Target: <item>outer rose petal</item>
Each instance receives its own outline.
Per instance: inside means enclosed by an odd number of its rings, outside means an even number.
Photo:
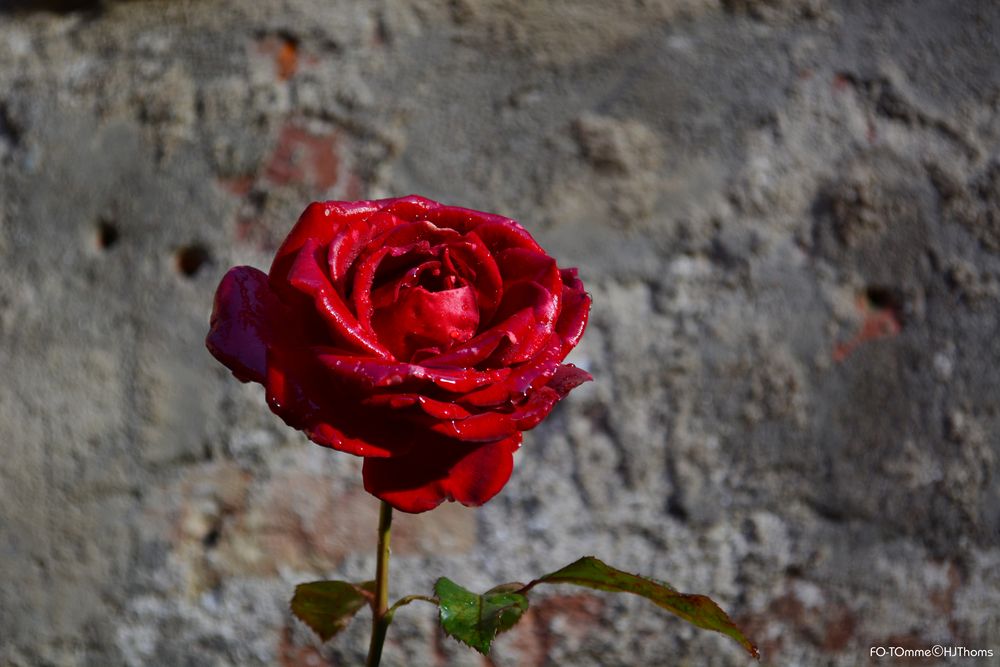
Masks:
[[[461,207],[453,206],[438,205],[436,208],[427,212],[426,218],[439,226],[452,228],[461,232],[465,232],[485,223],[492,222],[503,224],[513,222],[508,218],[498,215]]]
[[[412,441],[399,424],[382,419],[359,405],[346,394],[331,384],[307,353],[296,347],[279,347],[269,351],[266,384],[269,407],[290,426],[301,430],[317,444],[360,456],[371,457],[393,456],[408,449]]]
[[[427,213],[427,218],[438,226],[447,227],[463,232],[474,230],[495,255],[506,248],[519,247],[542,253],[544,252],[527,230],[513,220],[501,216],[458,207],[442,206]]]
[[[230,369],[237,378],[244,382],[254,381],[262,383],[266,375],[267,345],[276,338],[275,322],[287,321],[286,310],[271,290],[265,274],[257,269],[240,265],[229,270],[222,280],[216,292],[206,345],[213,356]]]
[[[564,358],[576,346],[583,334],[588,320],[591,303],[591,298],[586,292],[582,283],[577,276],[577,269],[569,268],[561,271],[563,283],[562,311],[556,325],[556,332],[563,341],[561,357]]]
[[[391,394],[377,394],[363,400],[364,405],[383,406],[398,410],[416,407],[420,409],[423,414],[433,418],[450,420],[467,418],[472,414],[461,406],[454,403],[439,400],[419,394],[413,393]]]
[[[524,402],[516,406],[509,412],[490,411],[473,415],[466,418],[435,422],[429,425],[430,429],[443,435],[454,437],[467,442],[490,441],[534,428],[549,414],[558,402],[577,386],[592,379],[589,374],[570,364],[562,364],[547,385],[532,392]]]
[[[447,421],[438,421],[430,425],[430,429],[443,435],[454,437],[467,442],[486,442],[509,436],[535,427],[554,407],[561,397],[557,392],[546,387],[535,392],[522,404],[518,406],[511,412],[483,412],[464,419]]]
[[[476,446],[443,438],[415,444],[408,455],[384,459],[366,458],[363,468],[364,486],[367,491],[401,511],[419,513],[432,509],[445,500],[455,500],[467,506],[480,506],[498,493],[509,479],[513,465],[513,453],[520,445],[521,437],[519,433],[509,438]]]
[[[555,374],[559,367],[559,363],[554,358],[540,359],[537,363],[530,362],[519,367],[503,382],[478,390],[468,393],[459,399],[461,404],[483,408],[508,405],[521,400],[533,388],[537,388],[543,385]],[[549,356],[546,354],[538,356]]]
[[[303,332],[299,331],[295,318],[273,293],[265,273],[250,267],[235,267],[226,274],[217,291],[210,329],[206,342],[208,349],[242,381],[254,381],[265,385],[271,409],[293,428],[302,429],[311,439],[319,444],[361,456],[388,456],[406,449],[410,442],[399,427],[380,420],[334,395],[322,369],[301,346]],[[350,426],[350,436],[343,428]]]
[[[270,280],[281,282],[291,266],[295,256],[305,243],[310,240],[321,246],[326,246],[344,225],[366,218],[381,208],[381,201],[363,201],[351,202],[329,201],[327,202],[314,202],[307,207],[292,230],[279,248],[273,261],[269,274]]]
[[[434,209],[441,208],[442,205],[432,200],[416,195],[411,194],[403,197],[378,200],[378,204],[383,207],[388,212],[408,220],[416,220],[427,219],[429,212]]]
[[[461,368],[432,368],[414,364],[390,362],[344,355],[335,351],[316,349],[315,354],[320,364],[334,377],[356,386],[361,392],[379,388],[397,387],[404,391],[416,387],[417,389],[434,386],[452,393],[464,393],[505,379],[511,372],[506,368],[483,371]]]
[[[529,306],[514,314],[498,324],[494,324],[489,328],[504,331],[509,345],[498,345],[495,352],[491,356],[488,363],[489,367],[504,367],[524,362],[530,359],[544,347],[548,338],[552,332],[551,324],[536,318],[534,307]]]
[[[579,368],[572,364],[562,364],[557,372],[547,385],[547,387],[557,392],[560,400],[566,396],[574,388],[585,382],[592,381],[593,377],[587,372]]]

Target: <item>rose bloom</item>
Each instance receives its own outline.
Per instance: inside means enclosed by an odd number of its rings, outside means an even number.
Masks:
[[[516,221],[496,215],[445,205],[417,196],[372,201],[312,203],[280,247],[268,274],[247,266],[231,268],[216,292],[207,347],[238,379],[263,384],[271,410],[318,444],[364,457],[363,476],[366,490],[400,510],[416,513],[432,509],[446,499],[479,506],[497,494],[508,480],[523,431],[535,427],[570,390],[592,377],[563,360],[580,339],[587,321],[591,301],[574,269],[561,269]]]

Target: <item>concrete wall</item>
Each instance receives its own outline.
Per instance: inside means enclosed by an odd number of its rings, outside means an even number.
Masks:
[[[359,460],[311,445],[267,411],[260,387],[239,385],[203,348],[212,294],[225,268],[241,262],[263,267],[308,201],[416,194],[517,217],[565,265],[578,265],[595,301],[590,328],[573,359],[595,375],[527,438],[507,489],[481,510],[452,506],[396,520],[393,595],[426,591],[440,574],[477,589],[555,569],[586,553],[718,599],[753,634],[770,665],[863,665],[872,645],[1000,647],[1000,483],[1000,41],[1000,6],[989,0],[553,0],[7,1],[0,19],[0,665],[356,665],[369,633],[365,615],[326,647],[290,617],[286,605],[295,583],[322,577],[366,579],[372,573],[376,502],[361,490]],[[398,615],[385,650],[388,665],[745,665],[748,659],[723,637],[691,629],[640,600],[553,587],[496,647],[490,663],[437,632],[431,606],[414,604]]]

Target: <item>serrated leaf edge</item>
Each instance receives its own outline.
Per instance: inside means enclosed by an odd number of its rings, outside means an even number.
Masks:
[[[347,584],[363,597],[369,606],[373,603],[375,582],[369,581],[358,583],[339,580],[316,580],[318,581],[304,582],[296,585],[292,598],[288,601],[288,609],[294,617],[312,630],[324,643],[346,628],[347,624],[353,619],[360,607],[348,616],[343,618],[343,622],[337,622],[335,631],[327,636],[308,620],[301,617],[293,606],[300,590],[311,585],[318,584],[332,583]]]
[[[516,593],[524,598],[526,607],[517,620],[530,608],[530,602],[525,594],[520,591],[524,587],[521,583],[502,584],[482,594],[477,594],[445,577],[441,577],[435,582],[434,589],[436,595],[441,599],[441,593],[437,588],[442,581],[447,581],[476,597],[477,603],[477,618],[482,618],[485,595],[496,594]],[[491,633],[479,631],[482,636],[489,634],[485,651],[479,647],[450,632],[445,625],[445,620],[443,616],[445,610],[444,605],[439,603],[439,619],[441,627],[445,634],[456,641],[475,650],[483,656],[488,656],[496,638],[500,633],[512,629],[514,624],[502,631],[498,628]],[[511,586],[517,586],[508,590],[497,590]],[[477,621],[476,628],[483,627]]]
[[[737,642],[756,660],[760,661],[760,654],[756,645],[745,635],[743,631],[719,605],[707,595],[682,593],[668,583],[646,576],[629,573],[611,566],[594,556],[584,556],[565,566],[531,581],[519,591],[522,595],[526,595],[531,589],[540,584],[568,584],[615,593],[629,593],[646,599],[684,621],[699,628],[719,633]],[[674,610],[663,606],[638,592],[626,589],[601,588],[597,586],[589,586],[570,580],[550,580],[549,578],[585,561],[594,561],[600,566],[628,576],[635,577],[661,587],[676,596],[690,599],[697,598],[706,600],[710,603],[721,613],[723,618],[739,636],[735,636],[718,628],[706,627],[698,624],[680,614]]]

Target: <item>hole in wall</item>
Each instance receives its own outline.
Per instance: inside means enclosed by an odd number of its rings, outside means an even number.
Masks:
[[[104,251],[109,250],[119,242],[120,238],[120,233],[117,226],[113,221],[106,219],[101,219],[97,222],[95,237],[95,242],[98,249]]]
[[[209,249],[204,245],[200,243],[193,243],[180,247],[175,254],[175,263],[177,271],[182,275],[189,278],[194,277],[205,265],[210,263],[212,259]]]
[[[211,529],[202,539],[203,544],[205,547],[210,549],[216,547],[221,536],[221,529],[217,526]]]
[[[897,290],[889,287],[875,285],[866,287],[865,293],[865,297],[871,306],[877,310],[890,311],[899,318],[903,312],[903,299],[901,293]]]

